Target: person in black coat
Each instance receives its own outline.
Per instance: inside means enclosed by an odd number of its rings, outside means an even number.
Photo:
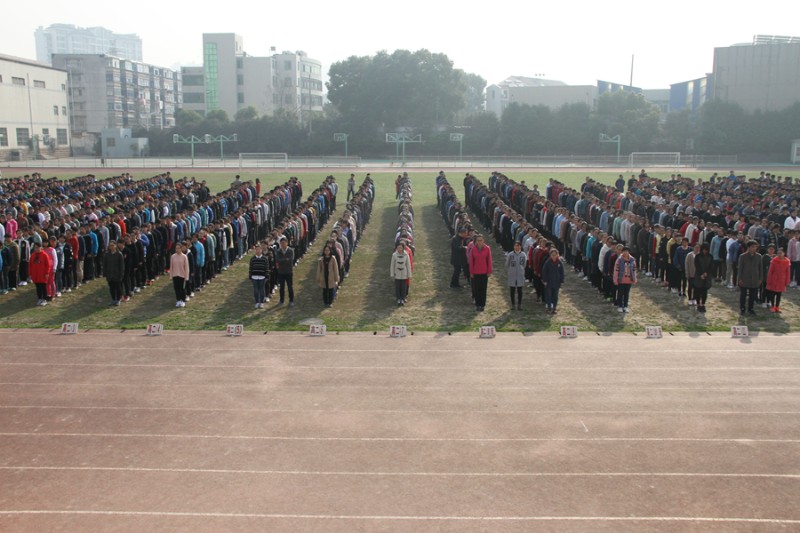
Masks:
[[[466,248],[468,241],[468,227],[460,227],[456,235],[452,237],[450,241],[451,249],[451,263],[454,269],[450,284],[450,288],[460,288],[460,277],[462,271],[468,281],[469,279],[469,272],[467,259]]]

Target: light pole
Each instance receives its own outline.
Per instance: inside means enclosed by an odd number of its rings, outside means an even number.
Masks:
[[[213,142],[220,142],[220,161],[224,160],[224,142],[238,142],[238,134],[234,134],[229,137],[224,135],[220,135],[216,137],[209,134],[204,134],[204,141],[207,145]]]
[[[616,135],[612,137],[604,133],[599,133],[599,143],[616,143],[617,147],[617,165],[620,161],[620,147],[621,139],[620,135]]]
[[[333,137],[334,142],[344,142],[345,152],[345,157],[348,157],[348,140],[349,134],[345,133],[335,133],[334,132]]]
[[[193,135],[187,138],[184,137],[178,134],[173,134],[173,144],[191,144],[191,164],[193,168],[194,164],[194,160],[195,144],[206,143],[205,139],[200,139]]]
[[[463,140],[464,134],[458,133],[450,133],[450,142],[459,142],[459,160],[463,160]]]

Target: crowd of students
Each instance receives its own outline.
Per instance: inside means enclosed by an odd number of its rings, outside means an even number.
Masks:
[[[413,272],[413,260],[415,251],[414,242],[414,215],[412,203],[412,187],[410,178],[405,171],[402,175],[398,175],[395,181],[396,200],[398,201],[398,217],[394,239],[394,250],[390,264],[390,276],[394,283],[396,303],[399,307],[406,304]]]
[[[260,185],[236,179],[228,190],[212,195],[205,183],[185,178],[175,181],[169,172],[138,181],[127,174],[100,180],[91,175],[69,180],[45,179],[38,174],[2,180],[0,187],[4,252],[11,259],[2,267],[4,285],[10,291],[31,281],[37,286],[37,305],[41,306],[102,276],[109,285],[110,305],[118,306],[148,287],[160,276],[169,273],[175,287],[176,307],[181,307],[218,274],[225,270],[258,242],[267,238],[276,243],[284,235],[302,254],[335,207],[336,182],[331,177],[302,204],[302,184],[295,177],[263,195],[259,194]]]
[[[527,273],[538,299],[547,297],[543,270],[549,255],[563,254],[567,263],[621,312],[628,312],[630,289],[642,276],[651,279],[701,313],[705,313],[707,294],[715,282],[740,291],[740,312],[754,314],[754,304],[758,303],[776,313],[780,313],[780,295],[790,287],[796,287],[800,276],[800,220],[797,216],[800,182],[765,173],[752,180],[730,174],[726,179],[715,175],[706,181],[674,176],[668,180],[653,179],[643,171],[626,181],[621,177],[614,186],[600,184],[588,177],[579,192],[551,179],[543,195],[497,172],[491,174],[488,188],[468,173],[464,181],[467,204],[507,253],[515,248],[518,241],[528,257]]]
[[[375,186],[370,174],[368,173],[361,185],[352,195],[348,195],[348,202],[341,218],[336,221],[318,259],[316,271],[316,280],[322,291],[323,303],[326,307],[331,307],[344,280],[349,276],[352,255],[355,251],[368,223],[371,216],[375,193]]]

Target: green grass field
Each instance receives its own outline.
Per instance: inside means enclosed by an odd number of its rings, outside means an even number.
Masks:
[[[325,309],[313,275],[321,244],[315,244],[295,271],[296,307],[277,307],[277,297],[262,310],[253,309],[251,285],[247,278],[247,260],[238,263],[219,276],[182,309],[174,308],[174,293],[168,279],[163,278],[120,307],[110,308],[107,287],[103,280],[96,280],[42,308],[35,307],[35,288],[29,285],[0,298],[0,328],[40,327],[57,328],[64,322],[78,322],[81,328],[144,329],[148,323],[162,323],[166,329],[224,329],[226,324],[243,324],[248,331],[306,330],[309,318],[322,320],[331,331],[385,331],[390,325],[407,325],[410,330],[443,331],[475,331],[481,325],[495,325],[499,331],[536,331],[555,330],[562,325],[577,325],[583,332],[643,331],[646,325],[662,325],[665,331],[702,331],[725,330],[738,323],[738,293],[716,286],[710,292],[707,315],[700,315],[644,278],[631,294],[631,314],[623,315],[601,300],[600,295],[571,270],[561,294],[560,313],[555,317],[544,314],[542,307],[526,292],[522,311],[510,311],[501,249],[489,238],[494,254],[495,273],[490,280],[486,311],[478,315],[471,303],[469,290],[450,290],[449,235],[436,207],[435,172],[411,172],[414,196],[416,257],[408,304],[400,308],[396,307],[389,267],[397,215],[393,181],[397,173],[373,173],[377,192],[372,218],[353,257],[349,278],[345,280],[333,308]],[[783,314],[775,317],[758,308],[758,316],[745,322],[754,330],[781,332],[799,329],[798,290],[784,295]],[[550,176],[577,187],[584,179],[587,172],[507,172],[512,178],[543,188]],[[226,189],[236,172],[192,172],[197,179],[206,179],[213,191]],[[242,179],[262,178],[262,191],[285,181],[292,173],[242,172]],[[306,195],[330,172],[299,173]],[[449,179],[463,202],[462,172],[450,172]],[[611,184],[617,173],[591,173],[594,178]],[[343,191],[349,170],[337,173]],[[475,173],[485,184],[489,173]],[[363,177],[363,172],[356,175],[359,183]],[[706,171],[694,177],[708,177]],[[138,179],[149,175],[136,173]]]

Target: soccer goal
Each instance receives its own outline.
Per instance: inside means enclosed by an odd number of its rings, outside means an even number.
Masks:
[[[677,169],[681,163],[681,152],[632,152],[629,157],[629,169],[636,169],[654,167],[669,167]]]
[[[288,153],[239,153],[239,169],[246,168],[279,168],[288,169]]]

